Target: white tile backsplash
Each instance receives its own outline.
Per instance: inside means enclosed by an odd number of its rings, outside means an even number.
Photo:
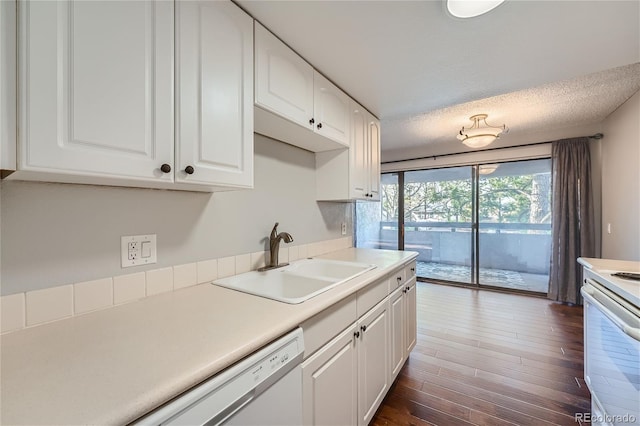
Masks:
[[[242,255],[235,256],[235,274],[239,274],[251,271],[251,254],[244,254]]]
[[[0,332],[3,333],[23,328],[25,327],[25,293],[12,294],[14,295],[3,296],[0,300]]]
[[[252,253],[207,260],[197,262],[124,275],[23,293],[4,296],[0,298],[1,304],[0,332],[5,333],[95,310],[140,299],[149,296],[207,282],[260,268],[270,261],[268,252],[261,251]],[[352,247],[352,237],[343,237],[337,239],[300,245],[280,246],[279,263],[290,262],[327,253],[333,251]]]
[[[69,317],[73,315],[73,285],[65,285],[41,290],[31,291],[26,293],[26,325],[29,326],[42,323]]]
[[[198,284],[214,281],[218,278],[218,262],[216,258],[208,260],[197,262],[197,280]]]
[[[173,268],[171,267],[161,269],[146,271],[146,295],[149,296],[173,290]]]
[[[289,260],[287,261],[291,262],[295,261],[299,259],[299,247],[297,246],[290,246],[288,252],[289,250]]]
[[[267,257],[267,253],[263,251],[259,251],[261,252],[257,252],[251,253],[251,270],[256,270],[260,268],[265,266],[267,261],[268,261]]]
[[[79,314],[99,309],[102,309],[113,305],[113,282],[111,277],[103,279],[74,284],[74,314]]]
[[[218,259],[218,278],[224,278],[230,276],[235,275],[235,257],[233,256]]]
[[[195,285],[197,284],[197,263],[190,263],[188,264],[178,265],[173,267],[173,289],[175,290]]]
[[[114,295],[114,304],[120,304],[139,299],[144,298],[146,294],[146,276],[145,272],[135,273],[113,277]]]

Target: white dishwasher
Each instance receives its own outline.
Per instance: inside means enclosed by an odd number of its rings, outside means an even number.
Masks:
[[[302,329],[298,328],[293,331],[197,386],[134,423],[138,425],[254,425],[302,425],[302,387],[301,364],[304,348]]]

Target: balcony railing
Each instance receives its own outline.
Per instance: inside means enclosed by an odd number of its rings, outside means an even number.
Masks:
[[[485,268],[502,269],[537,274],[548,274],[551,240],[551,225],[535,223],[479,223],[479,244],[480,266]],[[471,265],[472,226],[471,222],[430,222],[414,221],[405,223],[404,241],[406,250],[413,250],[419,253],[418,261],[433,262],[455,265]],[[393,249],[397,248],[397,222],[387,221],[380,223],[377,236],[369,235],[368,241],[362,246]]]

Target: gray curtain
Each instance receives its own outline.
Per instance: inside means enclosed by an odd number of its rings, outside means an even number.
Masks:
[[[595,257],[595,232],[589,139],[585,137],[552,142],[552,181],[553,189],[552,208],[553,212],[552,225],[551,263],[548,298],[558,301],[582,305],[582,299],[579,291],[582,284],[582,268],[577,262],[577,257]]]

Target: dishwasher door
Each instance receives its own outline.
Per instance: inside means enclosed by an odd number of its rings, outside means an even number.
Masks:
[[[301,362],[304,350],[302,330],[298,328],[189,391],[136,422],[139,425],[257,425],[302,425],[302,391]]]

